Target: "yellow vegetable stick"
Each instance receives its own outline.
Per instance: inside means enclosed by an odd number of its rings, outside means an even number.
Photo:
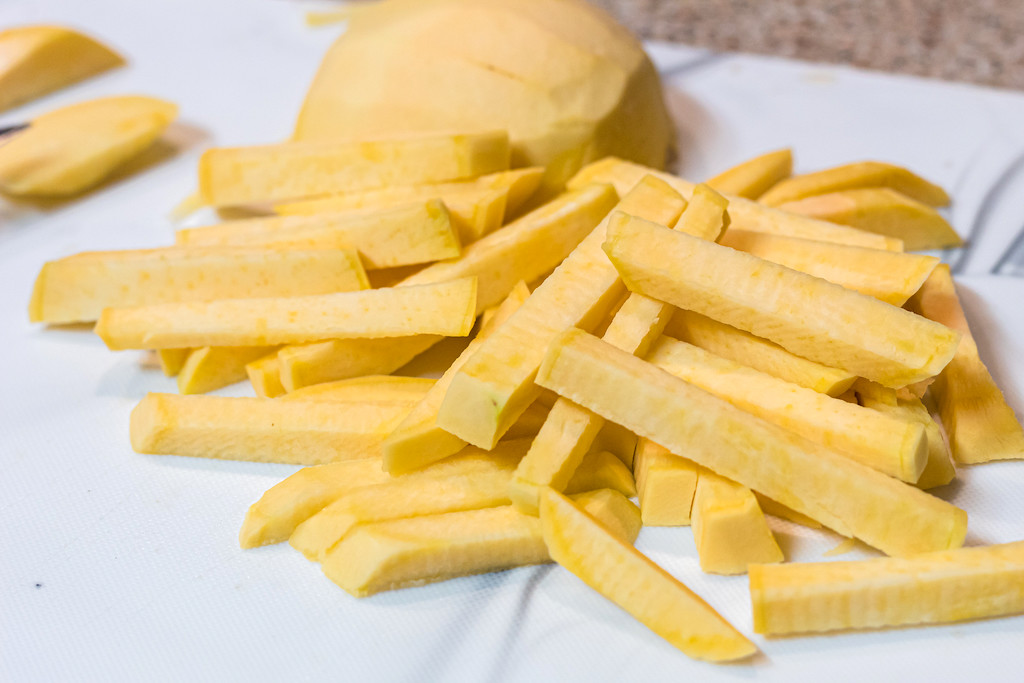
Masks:
[[[378,269],[430,262],[458,257],[461,252],[460,242],[444,204],[438,200],[429,200],[364,214],[319,214],[308,216],[265,217],[233,221],[209,226],[180,230],[176,234],[177,244],[187,246],[257,246],[269,249],[357,249],[365,268]]]
[[[448,183],[390,187],[303,200],[274,206],[276,212],[283,215],[308,215],[326,212],[381,209],[417,200],[441,199],[449,210],[453,225],[457,227],[463,243],[467,244],[497,229],[507,217],[514,214],[535,192],[543,176],[543,168],[534,167],[489,174],[472,180]]]
[[[0,32],[0,53],[4,56],[0,71],[0,112],[113,68],[123,65],[125,60],[110,48],[94,39],[76,31],[58,26],[37,25],[8,28]]]
[[[564,399],[560,399],[553,408],[548,421],[519,467],[511,485],[510,494],[518,509],[531,514],[536,513],[540,488],[548,486],[561,491],[596,437],[604,422],[600,417]],[[653,341],[661,335],[675,307],[633,292],[615,314],[603,336],[606,341],[635,355],[644,356]],[[694,190],[691,201],[679,217],[674,229],[703,239],[716,240],[728,225],[727,202],[707,186],[699,185]]]
[[[834,398],[787,382],[715,355],[686,343],[664,336],[652,348],[646,359],[663,370],[748,412],[836,451],[864,465],[912,484],[918,482],[929,460],[929,449],[924,427],[919,420],[902,414],[888,415]]]
[[[185,348],[180,349],[161,349],[156,352],[161,369],[166,377],[173,377],[177,376],[193,349]]]
[[[445,135],[432,134],[413,137],[345,142],[293,142],[264,146],[209,149],[201,157],[199,167],[199,187],[205,201],[216,206],[282,200],[327,193],[372,189],[389,186],[463,179],[507,169],[509,162],[508,136],[504,131],[469,134]]]
[[[620,425],[602,419],[604,424],[594,441],[594,448],[608,451],[617,457],[632,471],[638,438],[636,434]],[[546,393],[554,395],[551,391],[543,390]]]
[[[107,178],[118,168],[150,147],[177,116],[177,106],[167,101],[142,96],[103,97],[78,103],[47,113],[32,120],[30,127],[5,141],[0,150],[0,190],[10,195],[32,197],[66,197],[81,193]]]
[[[476,278],[465,278],[437,284],[310,296],[252,299],[225,299],[216,301],[163,304],[133,308],[103,310],[95,329],[111,350],[205,346],[248,346],[290,343],[323,339],[350,338],[370,339],[428,334],[467,336],[475,320]]]
[[[280,380],[280,363],[275,353],[247,364],[245,369],[251,384],[257,396],[264,398],[273,398],[284,394],[285,390]]]
[[[371,375],[321,384],[303,388],[282,396],[280,400],[305,400],[335,402],[364,402],[406,400],[413,404],[422,399],[431,389],[436,384],[436,380],[427,378],[384,375]]]
[[[453,378],[458,371],[480,347],[488,337],[510,317],[531,295],[525,283],[521,282],[516,285],[488,323],[482,327],[478,335],[455,360],[438,381],[387,439],[384,445],[384,467],[390,474],[398,474],[415,470],[459,451],[466,445],[465,441],[441,428],[437,422],[438,412]]]
[[[708,604],[660,567],[609,531],[605,525],[578,505],[551,489],[546,489],[541,496],[540,519],[544,542],[554,560],[688,656],[709,661],[728,661],[749,657],[757,652],[757,648],[727,622]]]
[[[719,476],[703,468],[699,473],[692,510],[692,528],[702,570],[707,573],[730,575],[746,573],[749,565],[781,562],[785,559],[772,533],[753,493],[746,487]]]
[[[636,484],[632,473],[617,456],[610,452],[601,450],[591,450],[584,458],[565,487],[565,493],[572,494],[602,489],[610,489],[630,498],[637,495]]]
[[[465,248],[461,257],[451,262],[434,264],[405,279],[401,284],[425,284],[474,275],[478,277],[478,313],[500,302],[520,280],[531,282],[556,267],[598,223],[616,202],[617,196],[609,185],[596,185],[562,195],[492,234]],[[346,340],[287,347],[280,352],[282,383],[290,392],[303,386],[368,374],[386,374],[394,371],[438,341],[439,337],[429,336],[398,340]]]
[[[738,230],[729,230],[718,243],[801,272],[821,278],[900,307],[918,290],[940,261],[936,257],[888,251]]]
[[[934,208],[887,188],[863,188],[813,196],[780,204],[780,209],[852,227],[902,240],[906,250],[923,250],[962,246],[963,241],[950,224]]]
[[[213,347],[207,346],[191,350],[177,377],[179,394],[203,394],[244,380],[248,377],[246,366],[250,363],[272,354],[276,351],[277,347],[269,346]]]
[[[836,398],[848,391],[857,378],[855,374],[808,360],[792,354],[776,344],[741,330],[690,311],[677,310],[666,328],[666,334],[688,342],[717,355],[742,364],[787,381]]]
[[[634,462],[634,472],[642,519],[644,526],[684,526],[691,524],[691,511],[698,479],[698,467],[690,461],[670,453],[667,449],[647,439],[639,439]]]
[[[679,233],[642,219],[632,217],[610,223],[604,249],[630,290],[695,311],[770,340],[800,356],[843,369],[891,387],[900,387],[938,374],[954,355],[960,334],[917,315],[821,279],[710,242]]]
[[[981,359],[947,266],[943,265],[935,269],[921,290],[911,301],[911,308],[926,317],[955,329],[963,335],[953,359],[939,375],[930,390],[935,397],[941,419],[948,435],[953,457],[960,464],[972,464],[998,460],[1024,458],[1024,429]]]
[[[1024,541],[989,546],[964,548],[926,554],[907,559],[885,558],[848,562],[809,563],[751,567],[749,579],[755,632],[776,635],[952,622],[1024,613]]]
[[[569,330],[553,342],[537,379],[538,383],[670,449],[719,474],[744,485],[818,521],[842,535],[856,537],[886,553],[901,556],[961,546],[966,533],[967,517],[963,510],[752,415],[580,330]]]
[[[738,229],[895,251],[903,251],[903,246],[900,240],[776,209],[734,195],[724,194],[729,203],[729,211],[732,227]],[[689,200],[696,184],[662,171],[612,157],[608,157],[585,166],[569,183],[568,188],[574,189],[589,183],[600,182],[613,184],[619,193],[623,194],[636,184],[645,175],[651,174],[666,182],[685,198]]]
[[[336,250],[269,250],[254,248],[173,248],[82,253],[44,264],[35,284],[29,310],[32,322],[62,323],[97,320],[104,308],[124,308],[166,303],[236,298],[304,296],[365,289],[369,284],[356,252]]]
[[[489,449],[540,393],[533,380],[548,343],[564,329],[575,326],[592,329],[606,316],[622,296],[624,289],[618,275],[600,249],[609,219],[605,219],[533,293],[508,321],[492,334],[456,374],[446,394],[438,415],[438,425],[468,442]],[[665,223],[674,223],[685,207],[685,201],[663,182],[648,177],[636,185],[618,205],[619,209],[637,212]]]
[[[511,450],[507,448],[494,454],[482,453],[476,449],[470,449],[471,456],[459,455],[433,467],[396,478],[392,481],[346,493],[297,526],[289,540],[290,545],[312,561],[322,561],[328,552],[356,526],[385,520],[495,507],[508,504],[507,487],[511,473],[526,449],[527,443],[519,443]],[[444,469],[445,474],[439,477],[435,471]]]
[[[349,491],[390,481],[391,477],[382,470],[379,458],[366,458],[306,467],[302,468],[266,491],[259,500],[249,507],[239,533],[240,548],[251,548],[286,541],[297,526],[321,509]]]
[[[868,161],[854,163],[793,177],[779,183],[761,197],[759,201],[769,206],[774,206],[811,196],[861,188],[887,187],[918,201],[933,206],[947,206],[951,200],[944,190],[906,169],[888,163]]]
[[[518,513],[511,505],[494,508],[415,517],[360,525],[328,553],[321,564],[325,575],[355,597],[365,597],[382,591],[437,582],[457,577],[550,562],[538,518]],[[602,490],[583,494],[577,497],[578,504],[631,543],[640,529],[638,512],[633,504],[617,492]]]
[[[756,200],[772,187],[792,174],[793,159],[791,150],[787,148],[767,153],[744,162],[706,181],[707,185],[719,192],[730,194],[752,200]]]
[[[258,398],[195,396],[149,393],[131,412],[130,433],[133,450],[140,453],[310,465],[360,458],[380,457],[380,448],[384,438],[409,410],[409,402],[354,403],[343,406],[330,402],[283,401]]]
[[[956,473],[950,450],[938,426],[921,400],[915,396],[889,389],[865,380],[859,380],[854,388],[859,404],[864,407],[922,427],[924,431],[927,457],[919,477],[913,480],[919,488],[927,489],[948,484],[955,478]]]

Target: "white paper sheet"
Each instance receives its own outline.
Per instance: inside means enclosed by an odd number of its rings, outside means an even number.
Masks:
[[[4,468],[0,486],[0,680],[418,680],[523,681],[688,680],[855,681],[958,680],[1019,681],[1024,670],[1024,617],[938,627],[788,639],[753,638],[764,652],[753,664],[717,667],[690,661],[567,573],[555,567],[516,570],[356,600],[339,590],[288,545],[241,552],[236,535],[247,506],[295,468],[133,454],[127,441],[127,414],[146,391],[174,391],[174,381],[140,367],[137,353],[110,353],[88,330],[49,330],[27,324],[26,308],[33,279],[44,261],[83,250],[166,245],[172,236],[168,211],[193,188],[197,155],[205,146],[258,143],[285,138],[321,55],[342,28],[307,29],[300,4],[266,0],[8,0],[0,5],[0,26],[49,21],[75,25],[105,39],[128,55],[131,65],[0,116],[2,126],[60,105],[106,94],[147,93],[180,103],[182,119],[169,136],[181,146],[177,155],[75,202],[48,208],[0,203],[0,364],[9,387],[1,394],[0,429]],[[948,188],[957,200],[949,216],[972,244],[969,252],[950,252],[983,356],[1019,415],[1024,407],[1024,281],[1009,275],[1024,273],[1024,126],[1024,94],[655,44],[650,50],[663,70],[680,130],[682,172],[692,179],[705,177],[757,153],[788,145],[796,148],[798,171],[871,157],[903,164]],[[1024,539],[1024,463],[1000,463],[962,470],[959,482],[943,494],[970,512],[970,544]],[[752,627],[746,580],[701,575],[689,529],[644,529],[637,546],[691,586],[748,635]],[[839,537],[778,522],[779,541],[792,559],[816,561]],[[250,394],[242,384],[220,393]]]

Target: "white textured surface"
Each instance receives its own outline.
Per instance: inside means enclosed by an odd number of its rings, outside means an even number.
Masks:
[[[138,92],[167,97],[182,106],[182,125],[173,134],[185,147],[177,157],[67,205],[45,209],[0,204],[0,349],[8,388],[0,399],[0,431],[4,463],[0,496],[0,680],[604,680],[1019,680],[1024,666],[1024,617],[942,627],[776,640],[755,639],[765,653],[753,664],[718,668],[690,661],[563,571],[551,567],[518,570],[356,600],[336,588],[311,564],[285,545],[243,552],[237,548],[236,533],[247,506],[292,468],[133,454],[127,442],[127,413],[146,391],[173,391],[173,381],[140,367],[137,353],[111,354],[86,330],[47,330],[27,324],[25,311],[33,278],[43,261],[86,249],[168,244],[172,234],[166,212],[192,188],[195,159],[203,145],[265,142],[285,137],[320,56],[339,28],[307,29],[295,3],[250,0],[7,0],[0,4],[0,26],[47,21],[70,23],[103,37],[131,58],[131,66],[0,116],[1,126],[59,105],[102,94]],[[957,201],[951,215],[958,230],[981,237],[962,262],[962,293],[983,354],[1019,415],[1024,407],[1024,280],[990,274],[1024,269],[1002,256],[1023,226],[1024,95],[749,57],[714,56],[698,51],[654,45],[655,59],[670,75],[672,108],[679,115],[685,175],[698,179],[772,147],[793,145],[802,170],[873,156],[909,166],[950,189]],[[1000,463],[962,471],[961,482],[944,493],[971,514],[969,543],[1024,539],[1024,463]],[[747,634],[751,625],[745,579],[702,576],[688,529],[646,529],[638,546],[701,594]],[[780,523],[780,542],[795,560],[816,560],[839,539]]]

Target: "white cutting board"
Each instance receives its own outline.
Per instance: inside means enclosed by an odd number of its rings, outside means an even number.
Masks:
[[[27,324],[26,307],[33,279],[44,261],[83,250],[168,244],[172,233],[167,211],[193,188],[195,161],[204,146],[257,143],[285,138],[322,53],[342,28],[307,29],[299,3],[265,0],[6,0],[0,4],[0,26],[39,22],[66,22],[101,36],[129,56],[131,65],[1,116],[1,126],[61,105],[105,94],[149,93],[181,104],[181,123],[170,135],[182,147],[177,156],[72,203],[50,209],[0,204],[0,361],[7,383],[0,399],[0,680],[465,680],[469,681],[740,680],[802,681],[1021,680],[1024,669],[1024,616],[959,625],[791,639],[754,639],[765,653],[752,664],[717,667],[688,660],[569,574],[555,567],[521,569],[354,600],[286,545],[242,552],[236,534],[247,506],[295,468],[133,454],[127,439],[127,414],[146,391],[174,391],[174,381],[140,367],[137,353],[112,354],[86,330],[47,330]],[[950,189],[956,200],[950,219],[973,243],[969,253],[948,254],[958,266],[962,295],[982,352],[1019,416],[1024,408],[1024,281],[1010,274],[1024,274],[1024,201],[1024,94],[784,61],[653,45],[679,123],[683,174],[697,180],[760,152],[786,145],[796,148],[798,171],[872,157],[905,165]],[[966,470],[945,495],[970,512],[970,544],[1024,539],[1024,463],[999,463]],[[752,630],[746,579],[703,576],[699,570],[689,529],[644,529],[637,546],[697,591],[747,634]],[[793,560],[817,560],[840,539],[779,523],[779,540]],[[249,394],[241,384],[221,393]]]

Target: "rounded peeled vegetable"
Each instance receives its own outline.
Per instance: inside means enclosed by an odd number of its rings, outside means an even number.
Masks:
[[[405,133],[507,129],[512,141],[512,166],[547,165],[546,187],[556,189],[585,164],[610,154],[663,168],[673,135],[657,72],[637,40],[602,12],[578,0],[388,0],[353,17],[346,33],[331,47],[309,92],[297,122],[295,138],[303,140],[351,139]]]

